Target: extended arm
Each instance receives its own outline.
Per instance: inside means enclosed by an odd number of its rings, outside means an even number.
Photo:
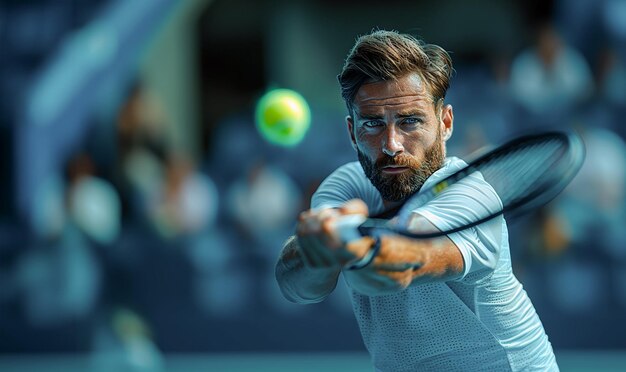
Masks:
[[[303,304],[319,302],[325,299],[336,287],[339,274],[342,270],[349,285],[358,292],[368,295],[380,295],[401,291],[413,284],[452,280],[462,274],[464,266],[463,256],[455,244],[447,237],[424,240],[417,240],[395,235],[382,236],[380,252],[371,264],[361,270],[343,270],[346,264],[362,257],[370,250],[374,242],[374,238],[366,237],[344,246],[333,228],[335,220],[345,214],[360,214],[367,215],[367,208],[361,200],[354,200],[345,204],[342,208],[302,212],[298,223],[297,234],[287,240],[276,266],[276,278],[283,295],[290,301]],[[414,214],[407,227],[414,232],[431,231],[436,228],[422,216]]]
[[[343,215],[350,214],[360,214],[367,215],[367,208],[362,201],[348,201],[342,208],[304,211],[300,216],[297,227],[297,234],[287,239],[275,268],[276,279],[283,294],[290,301],[303,304],[319,302],[325,299],[335,288],[342,268],[345,264],[358,258],[365,254],[369,247],[357,241],[355,246],[343,244],[335,232],[333,226],[335,220]]]
[[[437,281],[446,281],[459,277],[463,271],[464,265],[463,257],[459,249],[448,237],[444,237],[425,240],[412,239],[397,235],[389,235],[381,237],[381,247],[378,255],[371,264],[361,270],[344,270],[344,276],[351,287],[361,293],[368,295],[378,295],[387,294],[403,290],[413,284],[427,283]],[[427,220],[418,214],[414,214],[407,228],[415,232],[431,231],[436,228]],[[368,244],[365,240],[359,244]]]
[[[333,291],[336,286],[340,271],[340,267],[317,268],[313,268],[306,265],[301,254],[297,236],[295,235],[289,238],[284,246],[275,269],[276,278],[280,288],[285,298],[292,302],[301,304],[314,303],[322,301]]]

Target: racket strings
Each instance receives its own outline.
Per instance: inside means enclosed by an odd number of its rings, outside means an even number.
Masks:
[[[393,224],[382,229],[372,230],[372,234],[383,234],[385,229],[410,237],[424,239],[453,233],[485,222],[503,213],[513,216],[535,208],[552,200],[571,180],[581,167],[585,156],[584,144],[576,134],[548,133],[536,136],[520,137],[470,162],[467,167],[456,172],[418,195],[414,196],[404,204]],[[416,209],[435,200],[448,197],[455,201],[456,205],[443,203],[439,207],[451,217],[435,232],[409,230],[407,224]],[[459,199],[467,196],[467,200]]]
[[[485,180],[492,186],[505,206],[540,193],[545,187],[548,173],[554,170],[563,157],[564,149],[564,142],[557,140],[549,140],[544,142],[535,143],[519,147],[492,159],[479,166],[480,172]]]
[[[379,236],[391,232],[414,238],[422,239],[451,234],[485,222],[503,213],[515,215],[533,209],[550,201],[563,190],[580,169],[585,157],[584,144],[578,135],[554,132],[535,136],[520,137],[470,162],[466,168],[460,170],[408,200],[400,210],[392,224],[386,223],[381,227],[365,227],[362,235]],[[440,206],[450,216],[445,225],[440,227],[434,232],[409,230],[407,223],[416,209],[437,199],[447,197],[468,196],[468,200],[455,199],[458,205],[446,204]],[[360,266],[366,266],[369,261]]]

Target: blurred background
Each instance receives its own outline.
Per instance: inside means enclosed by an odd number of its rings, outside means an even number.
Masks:
[[[523,133],[552,129],[575,129],[583,135],[589,153],[583,169],[564,194],[541,211],[510,223],[514,270],[533,301],[564,370],[626,370],[626,123],[626,0],[517,1],[509,0],[374,1],[196,0],[0,0],[0,369],[7,370],[231,370],[236,364],[254,370],[315,366],[310,370],[366,370],[370,368],[343,283],[324,303],[306,306],[292,305],[282,298],[274,280],[274,265],[284,240],[293,232],[296,215],[309,206],[310,197],[321,181],[339,165],[356,159],[345,129],[346,110],[335,78],[357,36],[379,27],[414,34],[451,52],[456,71],[446,100],[455,107],[455,126],[448,153],[460,157]],[[254,108],[263,93],[274,88],[289,88],[301,93],[311,106],[312,124],[307,136],[296,147],[280,147],[266,142],[254,126]]]

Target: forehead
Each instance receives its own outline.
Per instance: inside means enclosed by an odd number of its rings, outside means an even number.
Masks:
[[[426,85],[421,77],[416,73],[412,73],[395,80],[387,80],[363,84],[358,90],[354,100],[354,105],[358,112],[367,111],[375,111],[386,108],[409,106],[416,106],[421,107],[433,103]]]

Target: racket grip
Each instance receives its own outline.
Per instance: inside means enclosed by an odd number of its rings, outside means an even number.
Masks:
[[[340,238],[344,243],[348,243],[355,240],[361,239],[362,235],[359,231],[358,227],[366,221],[366,217],[362,215],[346,215],[337,219],[334,225],[336,231]]]

